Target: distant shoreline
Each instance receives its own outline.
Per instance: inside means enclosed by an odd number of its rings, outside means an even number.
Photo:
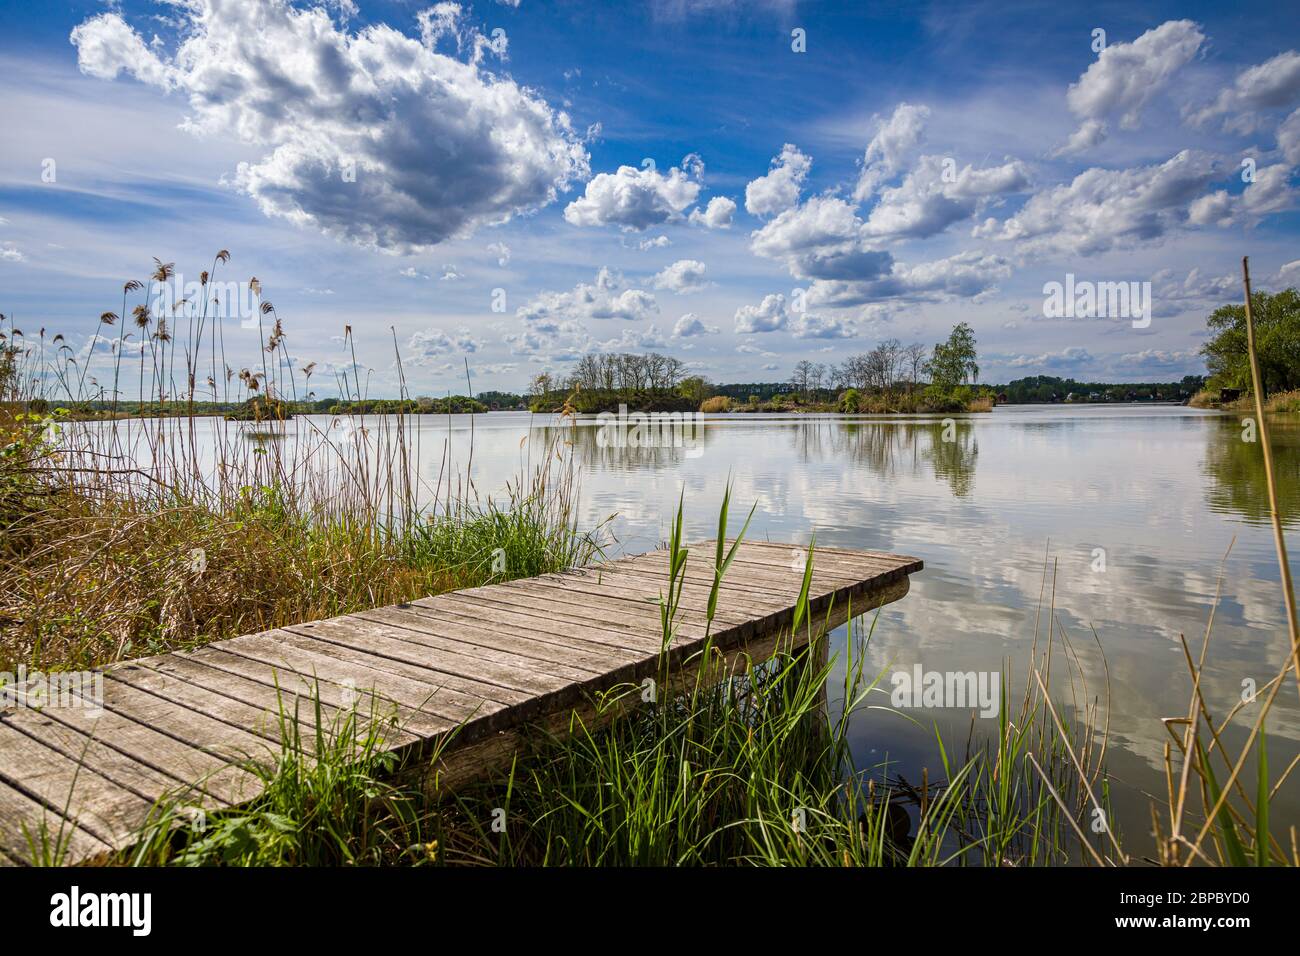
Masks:
[[[820,405],[786,406],[775,408],[738,405],[722,410],[705,412],[628,409],[629,414],[736,416],[832,416],[845,419],[924,418],[939,415],[983,415],[1001,408],[1153,407],[1185,407],[1228,414],[1253,410],[1253,401],[1247,399],[1225,404],[1195,404],[1166,400],[1115,402],[1062,402],[1000,403],[977,409],[953,410],[842,411],[832,406]],[[230,417],[228,413],[217,411],[173,412],[139,415],[119,412],[115,416],[107,414],[81,414],[68,410],[62,420],[80,422],[122,422],[170,419],[222,419],[235,424],[273,424],[303,417],[389,416],[400,414],[411,417],[447,417],[447,411],[342,411],[338,412],[318,411],[297,412],[284,419],[268,418],[260,420]],[[514,412],[535,415],[560,415],[561,411],[544,411],[521,408],[494,408],[476,411],[452,412],[453,415],[488,415]],[[580,420],[595,420],[599,415],[618,414],[616,409],[579,413],[574,416]],[[1284,413],[1289,409],[1267,408],[1269,412]]]

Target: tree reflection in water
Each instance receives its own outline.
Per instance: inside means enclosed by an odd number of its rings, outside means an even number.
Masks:
[[[1270,521],[1269,501],[1265,477],[1262,449],[1258,441],[1244,440],[1251,433],[1258,439],[1258,430],[1243,425],[1242,420],[1254,415],[1224,415],[1207,428],[1206,448],[1203,469],[1210,481],[1206,487],[1207,502],[1215,512],[1238,514],[1254,524]],[[1279,506],[1285,526],[1295,525],[1300,504],[1300,420],[1293,416],[1276,416],[1269,419]]]
[[[598,470],[639,470],[656,471],[691,458],[707,458],[709,447],[731,429],[763,429],[767,442],[784,441],[797,462],[853,462],[883,480],[903,475],[922,476],[929,474],[946,483],[954,496],[963,497],[972,492],[979,448],[973,421],[965,417],[879,420],[810,416],[794,420],[750,419],[739,417],[708,421],[700,428],[686,428],[680,436],[668,429],[657,444],[614,445],[598,440],[600,428],[593,420],[581,420],[573,424],[539,426],[536,430],[541,448],[558,438],[573,444],[581,462]]]

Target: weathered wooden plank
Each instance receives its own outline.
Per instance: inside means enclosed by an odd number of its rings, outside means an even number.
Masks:
[[[640,583],[630,586],[609,574],[602,576],[575,573],[570,575],[541,577],[529,580],[521,586],[540,593],[540,589],[550,589],[553,599],[556,591],[568,595],[567,600],[588,604],[600,604],[645,626],[658,630],[662,595],[657,591],[652,591]],[[706,618],[707,594],[696,588],[687,588],[683,593],[677,609],[683,624],[693,625],[702,629],[689,637],[702,636]],[[743,629],[749,622],[749,617],[739,617],[729,611],[721,611],[715,621],[715,634],[721,625],[731,625]]]
[[[546,587],[580,596],[583,603],[597,599],[621,603],[625,613],[657,622],[660,611],[660,595],[650,593],[640,586],[626,586],[611,575],[605,575],[603,579],[574,575],[560,579],[538,578],[529,582],[530,587]],[[716,641],[726,638],[738,639],[751,635],[756,627],[766,626],[773,614],[769,613],[774,606],[756,597],[754,604],[757,614],[747,614],[720,600],[714,619],[712,631]],[[679,631],[679,639],[684,642],[702,639],[707,619],[708,590],[689,586],[683,590],[677,609],[682,623],[693,626],[693,632]]]
[[[574,725],[596,730],[618,715],[640,705],[640,696],[633,687],[611,706],[598,707],[590,703],[544,717],[533,724],[517,725],[446,753],[419,781],[432,789],[451,789],[492,776],[521,758],[526,759],[530,748],[540,739],[566,733]],[[790,651],[802,646],[809,636],[807,630],[794,634],[778,631],[766,633],[732,646],[709,670],[715,678],[742,673],[750,662],[765,660],[779,649]],[[676,670],[660,692],[669,695],[693,687],[697,676],[690,668]],[[900,599],[908,590],[907,577],[872,593],[872,601],[888,602]],[[828,631],[841,625],[849,618],[848,608],[830,610],[826,623]]]
[[[118,667],[108,670],[104,685],[104,708],[156,729],[183,742],[190,742],[231,762],[273,759],[280,749],[273,739],[253,726],[245,729],[166,697],[115,678]],[[263,715],[250,708],[230,702],[230,719],[252,716],[254,725],[261,723]],[[139,679],[143,683],[164,683],[150,680],[153,674],[135,664],[122,668],[133,679]]]
[[[578,700],[590,685],[511,669],[494,662],[461,657],[390,638],[392,628],[371,622],[349,618],[346,623],[329,621],[329,628],[308,626],[285,628],[287,630],[354,645],[364,644],[369,653],[422,667],[436,667],[438,675],[454,675],[454,679],[477,683],[485,697],[509,703],[514,715],[534,714]]]
[[[719,597],[745,602],[758,595],[770,600],[792,603],[797,597],[802,585],[802,572],[781,572],[775,569],[752,573],[749,565],[738,569],[733,565],[719,590]],[[846,578],[832,578],[826,575],[815,575],[810,583],[809,595],[814,598],[824,594],[847,592],[862,582]],[[681,576],[687,587],[711,590],[713,586],[713,571],[702,562],[688,562]],[[641,566],[620,567],[615,573],[625,576],[632,576],[648,581],[663,580],[655,568]]]
[[[321,699],[316,688],[301,683],[299,690],[265,684],[232,671],[213,668],[200,661],[173,654],[143,662],[145,666],[231,698],[265,713],[282,714],[285,720],[297,722],[305,740],[315,739],[317,708],[319,703],[321,727],[328,733],[342,726],[349,714],[350,705],[341,699],[338,707]],[[414,742],[418,737],[379,722],[373,727],[367,722],[356,727],[359,734],[374,729],[395,745]],[[360,695],[354,695],[351,705],[361,705]],[[271,670],[270,666],[262,668],[267,672]]]
[[[19,731],[0,720],[0,783],[22,791],[62,816],[77,821],[77,826],[109,845],[119,845],[145,822],[152,806],[151,802]]]
[[[526,632],[530,641],[551,643],[562,642],[562,646],[595,660],[631,660],[658,648],[658,643],[645,628],[630,627],[627,621],[602,621],[584,613],[585,609],[553,603],[542,604],[535,595],[499,586],[492,591],[464,597],[459,593],[440,595],[438,599],[415,602],[414,606],[431,613],[456,616],[462,622],[477,618],[493,629],[494,634],[504,631],[516,633]]]
[[[547,657],[539,656],[538,646],[524,635],[518,636],[502,631],[494,642],[489,636],[495,633],[477,625],[468,625],[454,618],[447,619],[411,605],[398,605],[357,613],[355,617],[408,630],[418,634],[419,638],[403,637],[429,647],[469,657],[474,657],[569,681],[581,681],[603,672],[608,662],[585,661],[585,666],[560,650],[552,651]],[[541,653],[546,653],[546,645],[542,645]]]
[[[0,714],[3,723],[39,742],[148,801],[156,802],[164,798],[180,799],[190,805],[212,807],[226,805],[224,801],[210,795],[195,786],[198,775],[183,780],[170,776],[75,729],[59,723],[42,711],[18,709]],[[225,765],[212,759],[214,768]]]
[[[923,561],[913,556],[867,549],[860,550],[843,548],[819,543],[815,545],[815,553],[827,555],[828,560],[843,560],[855,563],[867,561],[883,561],[892,566],[908,567],[920,571]],[[739,544],[739,550],[756,552],[767,551],[781,552],[796,548],[807,549],[805,545],[797,545],[753,539],[746,539]],[[712,547],[712,541],[707,541],[702,544]]]
[[[634,633],[636,638],[622,636],[616,638],[619,642],[649,653],[659,653],[663,640],[660,605],[657,597],[652,601],[639,597],[630,598],[612,590],[602,590],[596,585],[581,587],[574,581],[530,580],[501,585],[503,597],[510,594],[515,600],[524,598],[550,611],[562,607],[569,613],[586,615],[595,627],[613,627],[616,620],[627,628],[619,634]],[[688,607],[678,607],[675,617],[673,647],[691,644],[703,640],[709,630],[703,610],[696,611]],[[714,636],[731,634],[737,639],[743,636],[743,630],[728,623],[715,621],[712,630]]]
[[[889,584],[921,569],[923,562],[911,557],[873,552],[849,552],[816,548],[814,552],[814,566],[810,594],[814,596],[829,590],[861,592]],[[789,574],[801,586],[807,549],[746,541],[739,546],[727,576],[737,584],[773,580],[784,581]],[[692,574],[711,579],[714,551],[711,541],[693,549],[686,565],[688,578]],[[635,567],[642,560],[638,558],[629,562]]]
[[[191,783],[199,792],[208,794],[227,804],[239,803],[252,798],[261,789],[257,779],[243,769],[232,764],[231,751],[227,748],[211,748],[185,742],[128,716],[109,711],[93,716],[81,708],[53,708],[42,711],[44,716],[133,760],[184,783]]]
[[[508,616],[483,603],[464,605],[442,600],[436,605],[428,607],[413,604],[384,607],[381,611],[400,611],[404,625],[440,635],[455,635],[456,640],[491,650],[508,650],[522,657],[568,667],[574,680],[582,674],[600,674],[626,654],[619,649],[554,638],[545,627],[531,626],[517,618],[507,623]]]
[[[296,672],[303,676],[346,686],[349,681],[359,692],[368,693],[373,690],[384,698],[445,721],[445,730],[459,722],[470,721],[505,710],[506,705],[462,692],[441,682],[438,675],[431,677],[427,670],[376,656],[349,646],[322,641],[292,632],[277,630],[224,642],[211,648],[216,652],[236,654]]]
[[[814,574],[819,565],[832,573],[862,574],[863,578],[869,577],[871,572],[886,572],[914,573],[922,568],[920,560],[912,557],[881,552],[858,552],[813,545]],[[795,546],[761,542],[744,541],[738,547],[736,560],[743,563],[764,564],[787,568],[809,550],[806,546]]]
[[[80,861],[111,851],[112,846],[9,784],[0,782],[0,855],[10,864],[39,862],[45,854],[62,856],[65,861]]]
[[[653,607],[648,615],[643,608],[631,615],[625,602],[592,601],[585,595],[561,588],[557,591],[553,584],[535,585],[532,578],[492,586],[491,590],[456,592],[470,599],[492,605],[508,605],[521,614],[553,622],[550,633],[615,649],[656,650],[660,644],[658,609]],[[411,603],[432,609],[442,606],[437,602],[450,595],[441,595],[435,598],[421,599]]]
[[[747,588],[726,587],[718,589],[717,614],[725,614],[737,621],[748,620],[747,608],[762,608],[774,610],[790,606],[798,596],[801,580],[762,579],[751,577],[742,577],[748,584]],[[612,585],[629,591],[657,587],[662,578],[652,572],[635,568],[620,567],[604,571],[594,579],[602,585]],[[692,599],[689,606],[694,607],[697,599],[700,607],[705,607],[712,591],[712,581],[687,570],[679,579],[681,596]],[[834,592],[834,587],[810,592],[813,597]],[[667,593],[666,582],[662,592]]]
[[[791,589],[797,594],[802,584],[804,567],[793,563],[783,566],[773,563],[754,563],[742,561],[739,552],[720,583],[721,589],[748,593],[757,587],[767,590],[775,589],[787,594]],[[827,592],[863,585],[862,572],[829,571],[815,563],[811,587],[811,593]],[[684,573],[687,580],[711,587],[714,579],[714,555],[712,551],[706,556],[691,551],[685,564]],[[662,581],[667,582],[666,559],[651,555],[619,561],[617,570],[656,577]]]
[[[129,842],[155,800],[185,797],[185,802],[238,803],[255,797],[261,785],[240,761],[279,757],[282,714],[310,747],[317,710],[332,729],[356,706],[366,733],[365,707],[375,709],[384,746],[401,752],[403,766],[426,766],[433,747],[451,741],[434,766],[445,782],[467,779],[511,755],[540,726],[562,733],[575,717],[603,722],[611,712],[594,704],[601,693],[677,667],[698,656],[707,633],[719,653],[709,673],[742,667],[749,656],[770,653],[776,641],[795,646],[809,635],[787,633],[802,582],[802,548],[761,542],[744,542],[718,591],[715,618],[708,620],[715,550],[710,541],[690,545],[670,647],[662,648],[661,606],[669,585],[667,552],[663,550],[577,570],[477,588],[244,637],[116,666],[106,671],[104,710],[97,715],[69,707],[49,714],[0,712],[0,862],[22,861],[25,849],[4,824],[50,818],[71,827],[73,857],[83,858]],[[809,597],[811,619],[834,626],[853,614],[902,597],[921,562],[903,555],[816,548]],[[69,791],[75,826],[59,817],[56,797]],[[192,781],[201,789],[179,794]]]
[[[793,577],[797,588],[801,584],[808,549],[788,546],[752,545],[746,542],[740,545],[721,585],[723,589],[746,590],[767,583],[783,585],[787,577]],[[815,548],[812,587],[814,593],[877,583],[880,575],[894,575],[919,570],[920,564],[914,560],[864,554],[856,560],[828,554],[823,559],[821,548]],[[689,548],[686,569],[687,578],[711,584],[716,553],[711,543]],[[658,573],[667,581],[667,551],[660,551],[612,562],[610,566],[619,569]]]
[[[418,711],[389,699],[369,686],[359,685],[352,677],[353,684],[340,684],[329,680],[319,673],[302,674],[283,664],[279,666],[213,647],[192,651],[184,659],[209,668],[239,676],[273,691],[291,691],[304,709],[313,706],[316,699],[331,703],[323,703],[323,716],[333,725],[351,708],[355,708],[357,719],[369,728],[371,721],[391,721],[400,729],[394,743],[400,743],[406,734],[417,738],[441,732],[451,725],[451,721]],[[356,674],[356,668],[349,668],[348,673]],[[341,671],[343,666],[334,661]]]
[[[792,617],[792,609],[802,585],[802,568],[797,572],[776,562],[780,560],[780,548],[764,549],[771,557],[771,563],[745,564],[739,559],[745,554],[743,545],[737,551],[737,560],[728,569],[727,578],[737,583],[735,588],[721,587],[718,596],[719,618],[724,620],[738,609],[749,609],[749,621],[759,630],[786,625]],[[872,561],[869,568],[860,567],[850,575],[817,573],[815,561],[809,592],[810,616],[815,620],[833,607],[862,605],[854,600],[905,576],[891,564],[882,571],[876,562]],[[693,614],[712,589],[714,549],[697,548],[694,554],[706,556],[695,561],[688,557],[684,571],[684,603]],[[620,562],[612,574],[619,576],[647,574],[635,557],[626,563]],[[659,552],[663,557],[666,581],[666,552]],[[756,612],[770,611],[776,611],[765,617]]]
[[[444,652],[393,636],[394,627],[356,618],[337,619],[287,627],[289,631],[310,636],[319,640],[365,648],[372,655],[417,666],[430,671],[428,681],[442,680],[445,684],[471,694],[508,704],[524,703],[533,695],[563,686],[564,680],[524,672],[490,661]]]
[[[213,687],[203,687],[132,661],[129,666],[108,669],[105,684],[106,705],[130,713],[126,706],[118,707],[110,703],[110,687],[123,686],[146,693],[161,703],[157,704],[138,696],[131,698],[132,704],[140,706],[150,713],[167,713],[166,705],[190,715],[202,715],[225,724],[233,733],[228,734],[228,739],[241,741],[251,754],[277,751],[283,738],[281,721],[294,722],[292,713],[282,715],[273,707],[251,706],[233,698]],[[300,723],[300,730],[306,738],[312,729]]]

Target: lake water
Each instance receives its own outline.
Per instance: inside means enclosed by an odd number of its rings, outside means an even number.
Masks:
[[[639,552],[661,545],[683,490],[691,538],[712,537],[725,484],[733,480],[733,529],[755,503],[751,536],[773,541],[881,550],[916,555],[926,562],[906,597],[881,612],[870,646],[867,670],[1001,671],[1009,661],[1015,677],[1023,681],[1040,608],[1047,563],[1055,567],[1055,613],[1079,658],[1091,692],[1106,700],[1105,654],[1110,680],[1108,767],[1119,826],[1131,851],[1149,848],[1149,793],[1164,793],[1162,718],[1186,714],[1190,684],[1178,637],[1185,634],[1196,654],[1219,591],[1202,691],[1220,720],[1241,697],[1247,679],[1261,686],[1274,676],[1289,652],[1259,444],[1245,441],[1237,418],[1183,407],[1149,406],[1003,406],[988,414],[950,419],[739,415],[711,417],[690,447],[609,447],[591,420],[572,428],[526,413],[493,413],[473,421],[473,474],[479,491],[490,492],[518,473],[522,458],[561,434],[571,441],[581,469],[581,509],[587,526],[610,516],[618,551]],[[866,711],[854,725],[853,741],[860,767],[883,765],[915,781],[921,766],[937,767],[934,724],[959,754],[971,729],[970,711],[912,711],[922,727],[881,711]],[[417,419],[424,477],[436,480],[449,434],[453,459],[463,471],[469,459],[470,419],[427,416]],[[1279,695],[1268,724],[1270,762],[1275,778],[1300,749],[1300,710],[1293,685]],[[1300,427],[1278,423],[1273,428],[1284,515],[1300,514]],[[1291,780],[1274,803],[1273,820],[1285,826],[1298,819],[1300,782]],[[1242,711],[1248,730],[1258,703]],[[1239,746],[1245,732],[1225,737]]]

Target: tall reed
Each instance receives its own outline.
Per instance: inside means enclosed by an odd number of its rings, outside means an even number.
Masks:
[[[212,315],[208,301],[187,302],[170,291],[174,265],[157,260],[149,281],[124,283],[123,313],[132,306],[140,338],[133,343],[117,313],[102,314],[86,352],[77,354],[58,337],[29,344],[10,318],[0,323],[0,578],[0,665],[77,668],[410,599],[488,580],[561,569],[586,561],[601,546],[601,528],[578,528],[578,475],[563,440],[533,450],[501,495],[480,495],[469,462],[454,461],[449,425],[436,474],[421,474],[423,428],[412,414],[287,417],[277,412],[310,393],[311,365],[300,367],[290,352],[290,338],[273,304],[264,300],[256,316],[257,361],[237,370],[226,363],[226,317]],[[138,352],[144,416],[123,416],[111,404],[103,420],[79,420],[104,391],[87,359],[110,344],[114,399],[124,389],[123,349]],[[354,332],[347,326],[343,343],[352,361],[337,377],[344,403],[366,398],[356,364]],[[246,403],[252,421],[190,415],[199,397]],[[393,343],[401,397],[409,398],[400,352]],[[226,268],[231,257],[222,249],[212,269]],[[211,289],[212,274],[203,272],[202,288]],[[120,325],[112,340],[102,331]]]

